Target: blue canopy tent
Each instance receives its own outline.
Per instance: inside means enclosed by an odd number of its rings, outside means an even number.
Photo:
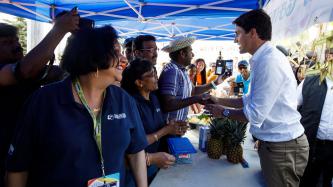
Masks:
[[[232,40],[234,37],[234,27],[231,22],[244,12],[262,7],[264,0],[188,0],[186,1],[172,0],[81,0],[0,0],[0,12],[2,12],[21,17],[44,22],[51,22],[57,13],[66,10],[70,10],[77,5],[80,16],[95,20],[96,25],[112,24],[118,31],[121,37],[128,37],[135,36],[139,34],[152,34],[160,41],[170,40],[174,37],[181,36],[193,36],[198,39],[207,40]]]

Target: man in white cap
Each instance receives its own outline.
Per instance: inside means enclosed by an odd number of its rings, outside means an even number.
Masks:
[[[191,46],[196,39],[188,37],[183,37],[172,41],[171,41],[169,45],[165,46],[162,50],[169,53],[169,57],[171,58],[171,62],[165,65],[161,73],[158,84],[159,88],[160,95],[160,99],[162,104],[162,108],[167,115],[166,118],[168,120],[174,119],[175,120],[186,120],[189,108],[189,106],[195,103],[205,104],[209,100],[210,96],[207,94],[203,94],[213,88],[217,88],[215,87],[222,82],[222,77],[220,77],[214,81],[209,84],[193,87],[188,74],[185,67],[191,64],[191,61],[194,56]]]

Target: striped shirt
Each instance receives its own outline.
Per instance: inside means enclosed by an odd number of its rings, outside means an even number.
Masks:
[[[159,78],[158,87],[159,85],[159,91],[161,95],[169,95],[176,96],[177,99],[183,99],[187,98],[191,96],[192,86],[189,76],[184,66],[181,65],[176,63],[175,61],[171,61],[171,62],[165,65],[163,69]],[[189,107],[184,107],[184,108],[171,112],[169,112],[165,114],[166,120],[174,119],[179,120],[186,120],[189,109]]]

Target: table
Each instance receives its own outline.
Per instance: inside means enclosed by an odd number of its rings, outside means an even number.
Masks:
[[[153,187],[221,187],[225,186],[228,187],[261,187],[265,186],[263,177],[261,171],[259,159],[257,151],[253,147],[254,144],[251,136],[247,131],[247,137],[243,146],[244,151],[243,155],[245,159],[249,164],[250,168],[243,168],[241,164],[234,164],[230,163],[226,160],[226,156],[222,156],[220,160],[213,160],[208,158],[206,153],[201,152],[198,148],[198,141],[199,139],[198,130],[192,130],[187,132],[185,136],[188,137],[199,153],[193,154],[193,163],[191,164],[176,165],[166,170],[160,170],[150,186]]]

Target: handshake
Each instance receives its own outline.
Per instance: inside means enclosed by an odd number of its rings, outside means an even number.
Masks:
[[[219,118],[224,116],[221,116],[221,115],[225,109],[224,108],[223,106],[219,104],[218,98],[215,97],[206,93],[197,96],[199,101],[197,102],[201,104],[201,105],[205,105],[204,109],[206,110],[203,112],[210,116],[214,117],[218,117]]]
[[[200,95],[194,96],[196,99],[197,103],[202,104],[200,105],[215,104],[217,102],[215,97],[207,93],[205,93]]]

